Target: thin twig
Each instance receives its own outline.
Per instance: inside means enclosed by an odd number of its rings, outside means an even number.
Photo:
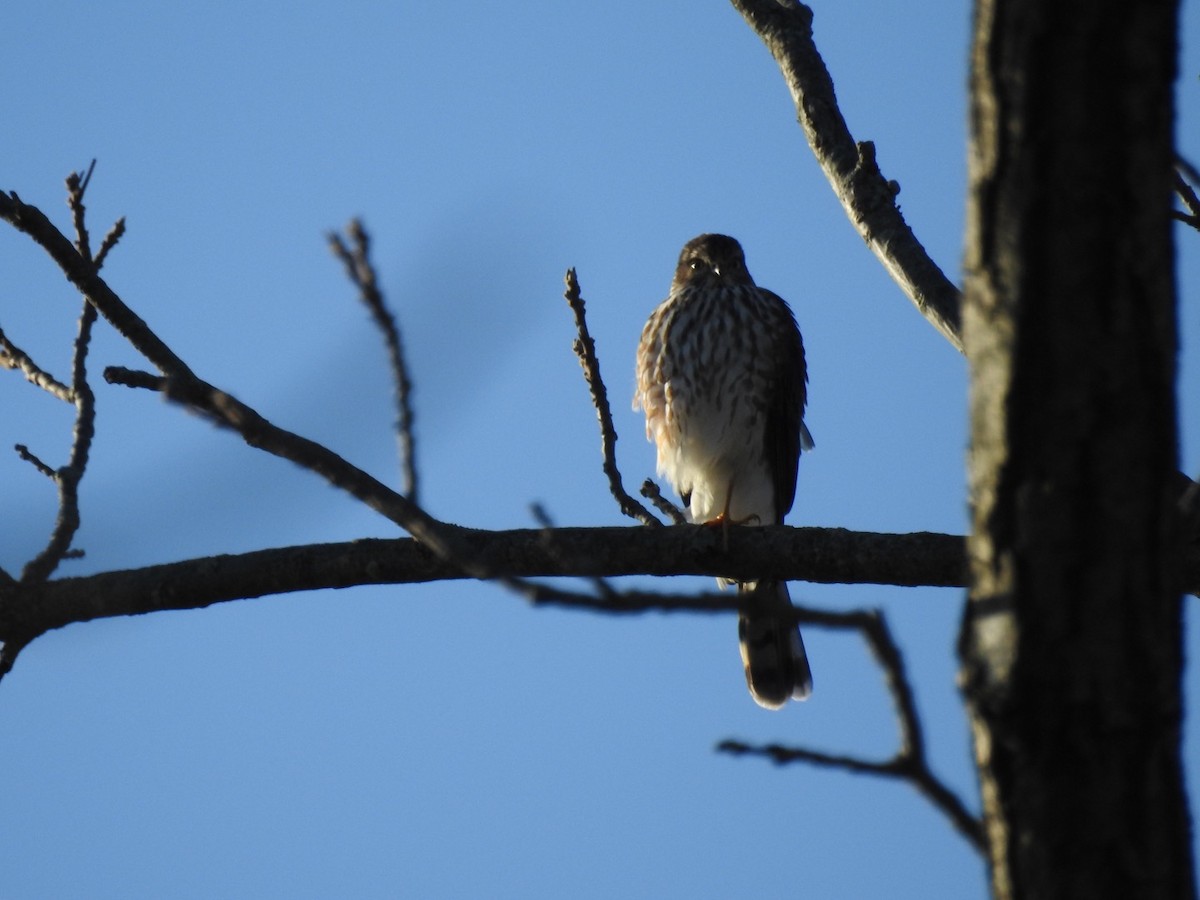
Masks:
[[[593,594],[525,580],[521,580],[513,589],[537,606],[584,610],[612,614],[627,614],[638,615],[650,612],[665,613],[683,612],[696,613],[726,613],[742,609],[747,602],[746,595],[707,593],[693,594],[675,594],[644,591],[619,591],[611,589]]]
[[[91,178],[97,165],[97,159],[93,158],[90,163],[86,172],[82,177],[80,184],[80,194],[82,195],[86,190],[90,183]]]
[[[19,369],[28,381],[55,397],[68,403],[72,403],[71,390],[39,366],[22,350],[10,341],[4,332],[0,328],[0,366],[12,369]]]
[[[649,510],[626,491],[615,459],[615,446],[617,438],[593,340],[587,327],[585,305],[574,268],[569,268],[565,276],[566,289],[564,295],[573,313],[578,335],[572,346],[583,370],[600,425],[603,457],[603,470],[609,481],[610,490],[617,502],[622,513],[649,526],[658,526],[662,524]]]
[[[649,500],[661,513],[670,518],[673,524],[678,525],[687,524],[687,516],[670,501],[663,496],[659,487],[654,481],[647,479],[643,483],[640,490],[641,495]]]
[[[805,623],[822,627],[857,630],[864,637],[881,669],[896,712],[899,736],[897,752],[888,760],[874,761],[848,755],[831,754],[806,748],[785,747],[777,744],[758,746],[735,740],[725,740],[716,749],[724,753],[765,757],[779,764],[800,762],[852,772],[899,779],[908,782],[944,815],[977,852],[983,853],[985,849],[982,820],[971,813],[958,795],[932,773],[926,756],[923,730],[916,706],[914,693],[905,671],[903,656],[891,633],[882,612],[877,610],[861,610],[842,613],[808,610],[802,619]]]
[[[37,582],[47,580],[62,561],[79,555],[72,552],[71,544],[81,524],[79,505],[79,485],[85,473],[95,430],[95,397],[88,381],[86,362],[98,310],[86,298],[82,306],[72,359],[72,381],[70,394],[76,408],[76,414],[68,463],[57,471],[55,477],[59,495],[59,507],[55,525],[44,549],[25,565],[21,577],[24,582]],[[69,205],[72,211],[76,236],[76,248],[81,258],[92,264],[94,270],[98,268],[91,257],[83,197],[95,166],[95,159],[82,179],[77,172],[68,177]]]
[[[73,285],[96,306],[100,314],[138,351],[164,373],[195,378],[189,368],[107,284],[99,275],[92,261],[81,256],[76,248],[46,216],[41,210],[20,200],[16,192],[0,193],[0,217],[43,247]]]
[[[68,463],[57,471],[56,478],[59,494],[59,509],[54,529],[45,548],[23,568],[22,581],[42,581],[48,578],[63,560],[80,556],[78,551],[72,551],[71,544],[81,524],[79,504],[79,485],[85,473],[95,429],[95,398],[87,380],[86,361],[93,328],[97,315],[94,307],[85,301],[81,312],[73,359],[72,392],[75,401],[76,415]]]
[[[276,426],[256,411],[233,396],[189,374],[160,376],[121,367],[107,367],[103,374],[108,383],[163,392],[166,397],[208,417],[213,422],[236,432],[251,446],[293,462],[321,476],[334,486],[348,493],[407,531],[441,557],[458,561],[472,577],[491,578],[495,574],[477,565],[459,550],[461,529],[435,519],[420,507],[321,444]]]
[[[126,222],[124,217],[120,217],[114,224],[103,240],[100,248],[95,257],[95,264],[97,269],[101,268],[108,254],[115,246],[126,231]]]
[[[72,213],[73,223],[76,234],[75,246],[81,257],[91,262],[90,238],[85,223],[85,215],[86,211],[83,201],[83,197],[97,162],[93,159],[86,174],[82,176],[77,172],[72,172],[65,181],[68,189],[68,204]]]
[[[387,350],[396,393],[398,449],[404,482],[404,493],[414,503],[418,503],[418,478],[415,457],[414,419],[411,401],[412,385],[408,371],[400,331],[394,316],[387,307],[385,299],[378,285],[377,275],[369,255],[370,237],[359,219],[353,219],[345,230],[354,245],[352,251],[337,233],[331,232],[328,237],[331,250],[343,263],[349,277],[358,289],[360,297],[368,309],[375,324],[382,334]]]
[[[781,70],[812,151],[852,223],[888,272],[925,318],[961,352],[963,348],[961,335],[960,292],[925,251],[894,202],[900,186],[882,176],[875,159],[874,146],[869,142],[855,142],[837,105],[833,82],[812,38],[812,10],[796,0],[732,0],[733,5],[766,45]]]
[[[39,473],[52,480],[57,480],[57,472],[29,450],[28,447],[22,444],[17,444],[14,448],[18,455],[22,460],[31,464]]]
[[[239,433],[250,445],[293,462],[316,473],[399,525],[443,558],[460,560],[462,567],[474,577],[487,578],[495,576],[455,550],[461,543],[461,529],[435,519],[421,508],[323,446],[275,426],[244,403],[197,377],[178,355],[139,317],[132,311],[39,209],[22,201],[14,192],[0,193],[0,217],[41,244],[72,283],[122,336],[164,375],[165,396],[211,417],[214,421]],[[108,369],[104,377],[120,384],[121,369]]]

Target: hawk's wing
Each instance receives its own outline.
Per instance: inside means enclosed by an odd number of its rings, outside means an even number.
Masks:
[[[777,337],[775,355],[778,362],[774,382],[768,402],[765,427],[765,451],[775,491],[776,524],[781,523],[793,504],[797,479],[797,469],[800,453],[813,447],[813,441],[803,421],[806,398],[807,373],[802,337],[792,312],[785,302],[772,292],[758,288],[784,311],[784,325]]]

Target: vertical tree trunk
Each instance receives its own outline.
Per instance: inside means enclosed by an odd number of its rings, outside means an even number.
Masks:
[[[1177,7],[1175,0],[977,0],[972,60],[970,189],[964,330],[971,371],[972,580],[960,650],[986,822],[995,898],[1178,898],[1195,896],[1181,753],[1182,605],[1171,553],[1175,532],[1170,478],[1177,468],[1174,263],[1170,218]]]

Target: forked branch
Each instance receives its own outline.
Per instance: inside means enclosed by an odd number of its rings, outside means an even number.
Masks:
[[[73,348],[71,380],[68,396],[76,410],[71,447],[67,464],[53,471],[52,478],[58,487],[59,507],[55,525],[45,547],[24,567],[21,580],[28,583],[45,582],[66,557],[79,555],[80,551],[72,549],[72,543],[81,523],[78,490],[85,472],[95,431],[95,398],[88,379],[86,362],[96,318],[96,309],[85,299],[78,322],[78,329]],[[75,246],[82,265],[90,267],[93,274],[99,270],[103,257],[93,259],[85,220],[84,194],[95,166],[94,159],[85,177],[73,172],[67,179],[68,197],[76,234]],[[123,231],[123,225],[118,223],[104,243],[103,252],[105,257]]]
[[[443,557],[459,559],[470,569],[470,559],[457,552],[457,529],[430,516],[423,509],[320,444],[279,428],[237,398],[197,377],[158,335],[122,301],[99,275],[92,260],[83,256],[37,208],[24,203],[14,193],[0,193],[0,215],[43,247],[95,310],[160,371],[160,377],[113,367],[104,372],[109,382],[162,391],[169,398],[207,416],[214,422],[239,433],[248,444],[307,468],[388,518]]]
[[[718,745],[718,751],[735,755],[750,755],[768,758],[779,764],[798,762],[855,773],[898,779],[909,783],[942,813],[978,853],[985,850],[981,819],[970,812],[962,800],[931,771],[925,749],[924,736],[912,688],[905,671],[902,654],[881,611],[865,610],[842,613],[806,610],[800,618],[801,622],[821,627],[856,630],[864,637],[883,673],[885,682],[896,712],[899,734],[898,749],[890,759],[878,761],[777,744],[753,745],[738,740],[727,740]]]

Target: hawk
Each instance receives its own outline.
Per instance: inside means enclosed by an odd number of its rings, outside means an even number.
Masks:
[[[645,410],[647,437],[657,447],[657,470],[681,497],[692,523],[779,525],[793,504],[800,453],[814,446],[804,421],[807,375],[802,337],[790,307],[777,295],[756,285],[747,269],[742,248],[733,237],[705,233],[689,241],[682,249],[668,296],[649,316],[637,349],[635,408]],[[739,616],[739,641],[748,687],[756,703],[777,710],[790,699],[805,699],[812,691],[812,678],[800,632],[789,617],[792,607],[785,582],[740,582],[738,590],[754,594],[751,606]]]

